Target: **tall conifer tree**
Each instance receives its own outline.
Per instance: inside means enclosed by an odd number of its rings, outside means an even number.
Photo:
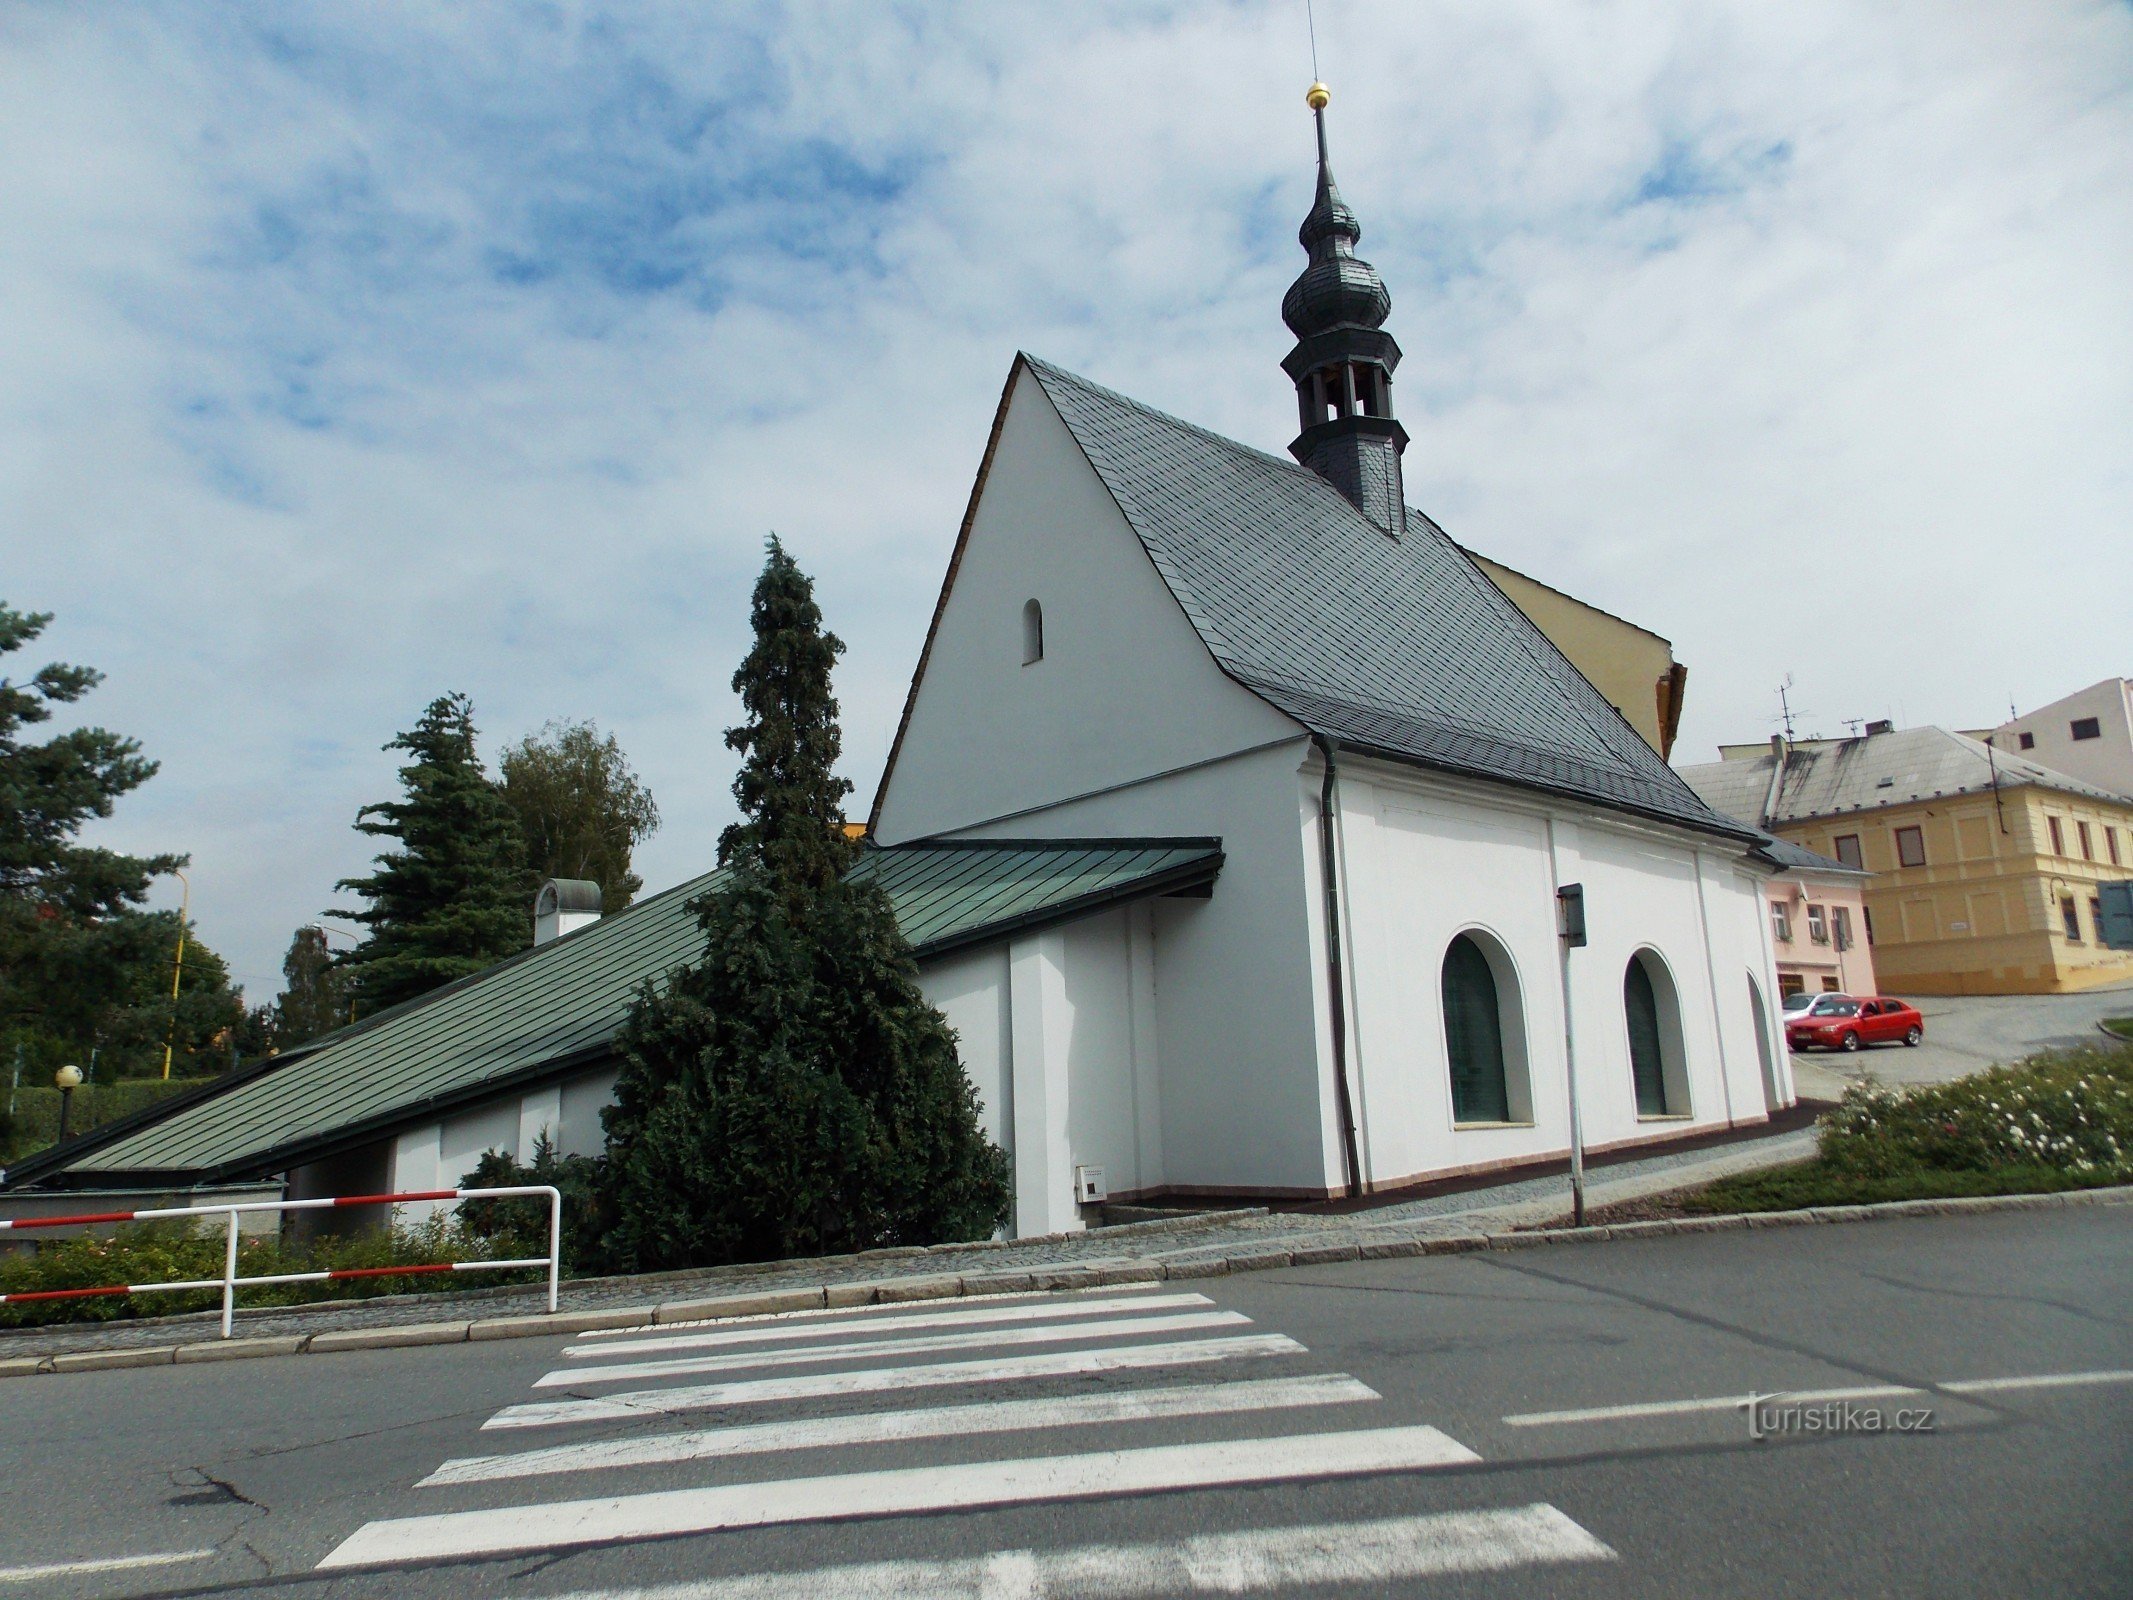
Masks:
[[[720,838],[721,883],[694,906],[707,940],[701,958],[641,992],[621,1038],[625,1062],[607,1118],[611,1251],[621,1267],[648,1270],[987,1236],[1005,1219],[1009,1199],[1007,1158],[983,1136],[975,1094],[957,1059],[953,1033],[919,990],[916,966],[882,890],[848,875],[857,849],[843,834],[841,805],[851,786],[833,773],[841,741],[829,677],[842,643],[824,631],[810,582],[774,538],[753,596],[754,645],[732,681],[747,714],[727,740],[744,758],[734,789],[743,817]]]
[[[471,703],[465,695],[449,694],[432,701],[415,728],[383,747],[408,751],[414,758],[399,772],[406,798],[364,807],[355,824],[363,833],[399,841],[401,848],[379,854],[373,875],[336,884],[366,897],[368,907],[346,915],[369,926],[369,936],[350,958],[359,1012],[375,1012],[487,967],[531,943],[530,907],[522,894],[524,849],[514,815],[478,760]]]

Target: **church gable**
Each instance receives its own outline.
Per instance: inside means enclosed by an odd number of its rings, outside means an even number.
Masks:
[[[1025,358],[1017,358],[873,812],[876,836],[889,843],[974,825],[1302,732],[1294,723],[1224,675]]]

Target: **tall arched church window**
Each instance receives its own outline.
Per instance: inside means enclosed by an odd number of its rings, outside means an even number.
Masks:
[[[1455,1123],[1505,1122],[1511,1120],[1497,982],[1486,955],[1472,938],[1463,934],[1453,940],[1444,959],[1441,983]]]
[[[1657,996],[1643,963],[1633,958],[1625,972],[1624,995],[1637,1108],[1640,1115],[1664,1115],[1667,1110]]]
[[[1044,655],[1044,626],[1042,609],[1038,599],[1032,598],[1027,600],[1023,609],[1023,662],[1025,666],[1042,660]]]

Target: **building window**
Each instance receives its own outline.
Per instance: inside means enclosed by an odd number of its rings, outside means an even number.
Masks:
[[[1838,993],[1842,991],[1838,978],[1831,976],[1825,976],[1820,980],[1822,991],[1826,993]]]
[[[1831,912],[1835,947],[1840,953],[1853,947],[1853,939],[1849,911],[1847,907],[1837,906]]]
[[[2071,896],[2062,896],[2060,903],[2066,939],[2073,944],[2082,942],[2081,933],[2076,900]]]
[[[2100,722],[2098,718],[2091,717],[2071,720],[2070,725],[2071,738],[2076,741],[2082,741],[2100,738]]]
[[[1779,973],[1779,984],[1781,999],[1805,992],[1805,980],[1803,975],[1796,973]]]
[[[1875,942],[1874,930],[1870,907],[1862,906],[1861,913],[1867,944],[1871,947]]]
[[[1773,903],[1772,909],[1773,936],[1778,943],[1789,945],[1792,941],[1792,932],[1788,906]]]
[[[2121,860],[2117,829],[2106,825],[2104,832],[2109,860],[2114,865],[2121,865]]]
[[[1038,600],[1032,598],[1027,600],[1023,609],[1023,662],[1025,666],[1041,661],[1044,656],[1044,628],[1042,608]]]
[[[1819,945],[1829,944],[1829,936],[1825,907],[1811,903],[1807,908],[1809,936],[1812,943]]]
[[[1922,830],[1918,825],[1895,828],[1896,853],[1901,867],[1924,866],[1926,861]]]
[[[2076,820],[2076,831],[2081,855],[2084,860],[2094,860],[2090,824],[2085,820]]]
[[[1490,961],[1474,937],[1463,934],[1454,939],[1443,962],[1441,987],[1449,1060],[1454,1123],[1502,1123],[1511,1121],[1499,987]]]
[[[1863,870],[1863,856],[1860,836],[1856,834],[1837,835],[1834,842],[1835,858],[1843,864],[1854,869]]]
[[[2020,749],[2031,750],[2035,745],[2034,734],[2027,732],[2023,732],[2018,735]]]
[[[2051,849],[2051,854],[2062,857],[2065,853],[2062,826],[2060,819],[2056,817],[2047,817],[2048,830]]]
[[[2091,924],[2100,945],[2105,939],[2102,903],[2100,897],[2091,897],[2089,903]]]
[[[1662,1117],[1687,1111],[1685,1074],[1682,1068],[1680,1019],[1672,980],[1653,952],[1641,951],[1630,959],[1624,974],[1624,1003],[1637,1112],[1642,1117]]]

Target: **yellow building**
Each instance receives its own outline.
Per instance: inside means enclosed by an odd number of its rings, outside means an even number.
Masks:
[[[1558,648],[1663,759],[1669,755],[1677,733],[1683,705],[1687,669],[1675,662],[1669,640],[1469,550],[1467,554],[1504,595]]]
[[[2133,801],[1940,727],[1896,731],[1878,722],[1861,738],[1721,747],[1721,762],[1683,769],[1682,777],[1714,808],[1813,850],[1874,872],[1864,898],[1882,989],[1898,994],[2059,993],[2133,980],[2133,951],[2111,951],[2100,943],[2100,883],[2133,878]]]

